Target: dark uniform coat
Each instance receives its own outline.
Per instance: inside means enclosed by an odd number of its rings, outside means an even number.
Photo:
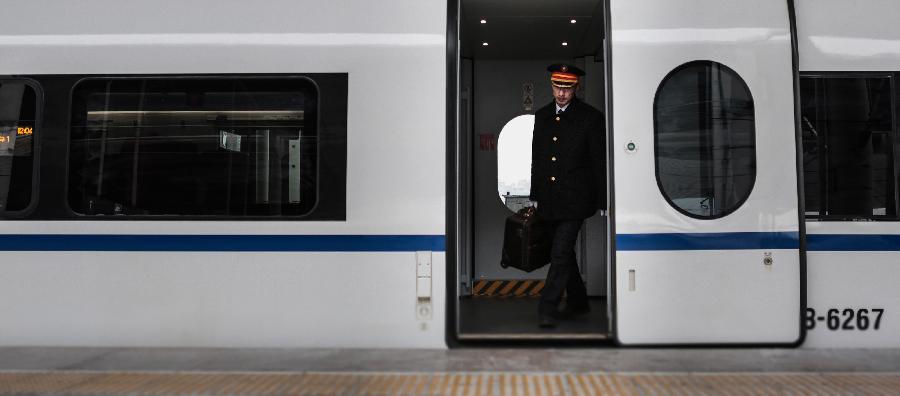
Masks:
[[[538,213],[543,217],[550,220],[574,220],[589,218],[599,209],[606,207],[606,166],[605,127],[603,115],[600,111],[574,97],[566,109],[562,114],[557,115],[555,101],[543,107],[536,112],[532,145],[532,166],[530,200],[538,202]]]

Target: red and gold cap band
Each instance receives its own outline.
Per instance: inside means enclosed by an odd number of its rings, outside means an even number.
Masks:
[[[551,75],[551,83],[556,86],[566,88],[574,86],[578,83],[578,75],[573,73],[559,72],[553,72]]]

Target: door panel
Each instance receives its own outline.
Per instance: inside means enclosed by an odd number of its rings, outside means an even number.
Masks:
[[[653,1],[610,0],[613,101],[613,149],[616,250],[615,255],[616,337],[623,344],[793,343],[800,338],[801,267],[792,58],[789,16],[785,0],[745,1],[733,0]],[[709,65],[684,79],[677,76],[693,65]],[[684,99],[667,94],[672,90],[683,90]],[[749,124],[753,128],[751,136],[738,131]],[[747,179],[752,184],[743,195],[737,185],[747,186]],[[740,97],[742,89],[749,90],[749,98]],[[755,179],[743,177],[755,170]],[[696,119],[684,115],[695,111]]]

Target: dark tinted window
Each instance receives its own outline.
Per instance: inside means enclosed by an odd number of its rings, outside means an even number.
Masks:
[[[892,80],[890,76],[860,76],[821,75],[801,77],[801,95],[805,197],[806,215],[821,218],[896,218],[895,180],[893,158],[893,127]]]
[[[753,187],[756,174],[754,104],[749,88],[733,70],[719,63],[708,61],[694,61],[678,67],[663,80],[657,92],[654,108],[654,129],[656,170],[659,186],[666,199],[679,211],[689,216],[699,218],[714,218],[724,216],[734,211],[747,199]]]
[[[0,80],[0,213],[21,211],[27,208],[31,202],[33,187],[34,161],[34,137],[37,114],[37,95],[34,88],[22,81]]]
[[[161,78],[157,79],[91,79],[76,85],[73,97],[73,117],[70,146],[69,203],[74,212],[87,215],[170,215],[251,216],[304,215],[313,208],[317,199],[317,90],[309,80],[299,78]]]

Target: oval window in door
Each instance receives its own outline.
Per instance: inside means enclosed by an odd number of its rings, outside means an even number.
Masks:
[[[750,196],[755,180],[756,170],[754,103],[748,86],[734,70],[720,63],[709,61],[692,61],[676,68],[665,77],[658,88],[654,103],[654,123],[655,169],[658,185],[665,199],[678,211],[693,218],[704,219],[720,218],[734,212]]]
[[[498,194],[503,203],[513,212],[531,204],[529,199],[531,176],[531,147],[534,123],[534,115],[527,114],[515,117],[502,128],[497,140],[497,168]]]

